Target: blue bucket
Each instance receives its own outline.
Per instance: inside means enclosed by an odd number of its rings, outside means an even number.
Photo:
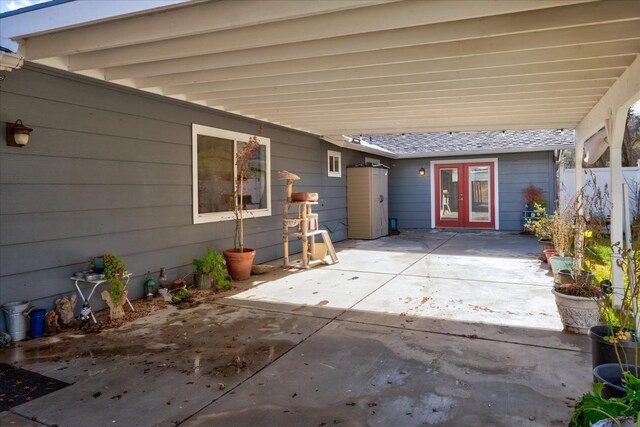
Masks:
[[[35,309],[30,314],[30,335],[32,339],[41,337],[44,335],[45,325],[45,319],[46,309]]]

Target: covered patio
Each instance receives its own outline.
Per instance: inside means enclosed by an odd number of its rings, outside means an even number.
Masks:
[[[521,192],[535,172],[554,182],[553,168],[531,171],[554,160],[553,150],[535,153],[546,163],[534,163],[517,150],[493,161],[512,172],[499,182],[513,198],[496,200],[496,208],[512,215],[501,231],[431,229],[427,218],[437,210],[426,189],[438,159],[424,152],[405,154],[377,148],[349,135],[476,132],[542,129],[559,133],[575,128],[576,159],[583,159],[585,142],[604,128],[598,151],[606,144],[611,152],[611,242],[622,241],[624,231],[620,153],[626,111],[640,96],[640,1],[547,0],[525,1],[278,0],[264,1],[149,0],[144,2],[61,1],[0,17],[0,120],[5,128],[19,121],[34,129],[28,145],[0,144],[0,304],[23,299],[49,311],[57,298],[76,292],[69,278],[87,268],[87,260],[102,253],[118,254],[132,273],[129,297],[140,300],[146,273],[165,269],[171,279],[192,273],[192,259],[232,246],[234,227],[222,207],[217,218],[199,221],[198,137],[225,138],[195,133],[196,127],[231,133],[229,160],[220,170],[235,179],[233,159],[240,138],[263,130],[265,177],[259,204],[263,212],[245,227],[247,245],[256,249],[258,263],[281,264],[285,183],[275,179],[279,169],[300,175],[296,190],[320,193],[318,225],[336,244],[340,263],[302,271],[275,270],[239,284],[236,292],[211,297],[197,307],[181,310],[172,307],[98,335],[73,332],[19,343],[0,353],[0,360],[72,384],[0,415],[2,425],[345,425],[566,425],[574,400],[590,389],[592,377],[587,337],[563,333],[550,290],[552,278],[538,258],[535,240],[517,233],[522,213]],[[394,190],[416,204],[395,209],[415,216],[416,229],[373,241],[348,240],[346,165],[365,164],[372,154],[400,178]],[[614,272],[613,284],[620,289],[623,277]]]
[[[84,335],[70,333],[20,344],[17,348],[0,354],[0,360],[70,383],[66,388],[17,407],[0,420],[26,425],[184,425],[400,425],[566,425],[575,397],[590,389],[590,356],[587,337],[564,334],[550,292],[551,278],[536,256],[536,241],[529,236],[503,232],[415,232],[369,241],[348,241],[337,245],[341,263],[306,271],[275,270],[245,283],[237,291],[186,310],[167,309],[113,331]]]
[[[576,129],[576,159],[584,158],[585,141],[603,129],[603,136],[587,156],[591,163],[609,146],[611,154],[611,244],[623,241],[623,211],[621,149],[627,111],[640,97],[640,2],[628,1],[556,0],[534,1],[444,1],[356,0],[328,1],[250,1],[154,0],[143,6],[123,3],[97,8],[87,1],[58,1],[51,6],[2,17],[2,43],[17,53],[1,52],[3,70],[19,69],[24,60],[196,105],[319,136],[326,141],[353,151],[382,155],[390,160],[420,157],[420,153],[404,156],[354,143],[343,135],[528,129]],[[616,270],[612,279],[619,292],[623,280]],[[583,185],[579,169],[576,187]]]

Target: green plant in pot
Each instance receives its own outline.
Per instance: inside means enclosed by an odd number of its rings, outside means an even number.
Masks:
[[[233,280],[244,280],[250,277],[252,265],[256,254],[254,249],[246,248],[244,244],[244,219],[246,212],[244,206],[245,201],[244,188],[245,181],[252,178],[253,174],[260,173],[250,167],[251,160],[259,153],[260,145],[258,137],[254,135],[250,137],[248,141],[240,146],[236,153],[235,164],[237,173],[234,185],[234,191],[229,201],[234,217],[235,222],[234,241],[234,248],[224,250],[223,252],[229,274]],[[259,129],[258,134],[262,133],[262,125]]]
[[[593,326],[589,330],[592,352],[592,364],[595,372],[600,369],[612,369],[617,370],[614,365],[640,367],[640,342],[637,334],[639,317],[638,304],[638,295],[640,291],[638,285],[638,273],[640,269],[640,248],[622,248],[622,244],[614,244],[613,251],[619,256],[614,267],[622,269],[624,280],[622,294],[614,298],[615,289],[611,289],[609,295],[602,302],[602,324]],[[608,386],[609,389],[617,390],[618,394],[622,389]],[[615,367],[605,368],[611,364]],[[616,300],[621,301],[617,306]]]
[[[547,261],[546,251],[553,251],[557,254],[553,241],[552,218],[547,215],[545,204],[536,204],[534,212],[535,212],[536,220],[531,222],[531,230],[538,239],[539,247],[541,258],[545,261]]]
[[[232,285],[228,278],[229,274],[225,264],[225,260],[222,255],[208,248],[207,255],[199,259],[193,259],[193,264],[196,270],[196,281],[200,289],[211,289],[212,287],[216,290],[228,290],[232,288]]]
[[[637,334],[638,310],[638,272],[640,268],[640,248],[634,247],[622,249],[622,244],[616,243],[612,248],[620,257],[614,268],[622,268],[624,275],[624,288],[621,305],[616,307],[610,294],[603,302],[604,324],[593,326],[589,332],[592,344],[592,359],[595,382],[593,388],[593,392],[583,395],[577,402],[569,425],[573,427],[592,426],[636,426],[640,409],[640,354]]]
[[[124,289],[126,285],[125,279],[126,277],[126,266],[118,257],[112,254],[105,254],[101,257],[104,264],[104,268],[103,272],[105,280],[110,284],[109,290],[105,290],[101,294],[102,299],[106,302],[110,310],[110,319],[114,320],[122,318],[125,314],[124,309],[124,305],[127,299],[127,295],[128,291]]]
[[[549,258],[550,265],[554,275],[554,281],[557,281],[557,272],[561,269],[570,269],[573,263],[572,249],[574,238],[574,220],[576,211],[573,203],[565,203],[563,207],[558,208],[550,219],[548,225],[554,248],[558,254]]]

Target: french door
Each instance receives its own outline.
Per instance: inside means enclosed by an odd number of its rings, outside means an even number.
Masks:
[[[435,227],[444,227],[495,228],[495,185],[494,162],[463,162],[457,163],[434,164],[435,211]]]

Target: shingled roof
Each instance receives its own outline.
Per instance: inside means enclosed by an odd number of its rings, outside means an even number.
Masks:
[[[570,149],[574,147],[575,139],[573,130],[552,129],[552,130],[493,131],[471,132],[446,132],[411,134],[387,134],[351,135],[352,143],[375,147],[403,157],[410,156],[459,155],[477,153],[499,153],[554,150],[563,148]]]

